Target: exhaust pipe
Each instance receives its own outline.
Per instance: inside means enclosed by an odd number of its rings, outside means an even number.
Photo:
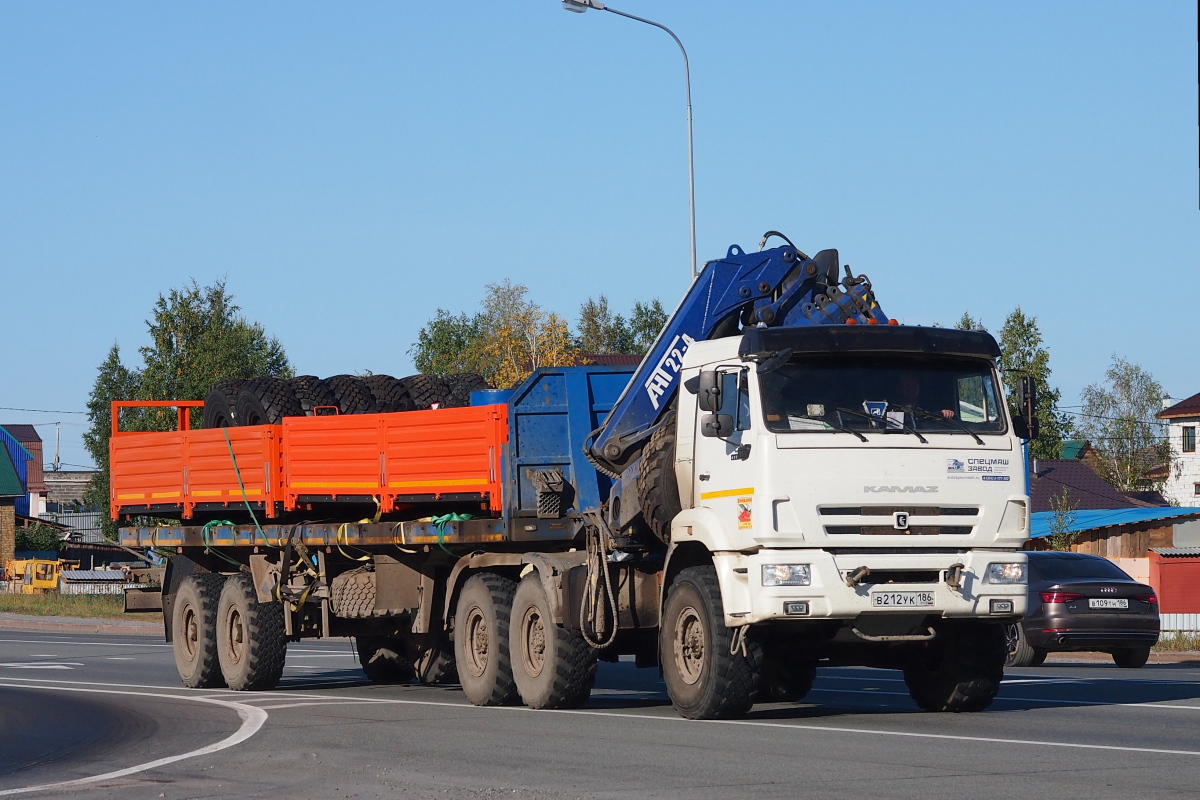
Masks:
[[[1068,635],[1060,635],[1056,637],[1056,643],[1060,645],[1064,645],[1068,643]]]

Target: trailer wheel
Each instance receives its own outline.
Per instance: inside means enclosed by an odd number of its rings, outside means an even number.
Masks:
[[[516,582],[494,573],[482,572],[467,579],[458,598],[455,617],[454,648],[460,683],[467,698],[474,704],[480,706],[514,705],[519,700],[510,660],[510,621]]]
[[[756,700],[762,671],[763,656],[761,646],[751,639],[744,639],[745,652],[732,653],[734,631],[724,625],[724,612],[715,568],[710,565],[683,569],[671,584],[664,606],[660,661],[668,693],[677,712],[687,719],[718,719],[735,717],[747,712]]]
[[[1022,667],[1033,666],[1037,656],[1037,651],[1029,643],[1020,622],[1014,622],[1005,626],[1005,634],[1006,654],[1005,667]]]
[[[261,377],[246,382],[242,385],[237,404],[235,415],[238,424],[243,426],[269,424],[280,424],[284,417],[303,416],[304,413],[288,381],[277,377]]]
[[[370,390],[362,380],[352,375],[342,374],[330,377],[325,380],[336,399],[340,414],[359,414],[374,413],[376,409],[375,399]]]
[[[327,384],[320,378],[310,375],[294,377],[289,383],[304,415],[309,416],[315,416],[317,407],[337,407],[337,400]]]
[[[465,407],[470,406],[470,396],[472,392],[484,390],[489,388],[487,381],[480,375],[472,373],[458,373],[444,376],[443,379],[447,388],[447,395],[444,403],[445,407]]]
[[[536,709],[578,708],[586,702],[593,686],[597,667],[596,651],[591,648],[579,633],[572,633],[553,622],[546,593],[539,573],[535,570],[522,579],[516,590],[512,613],[511,658],[512,668],[518,691],[526,706]]]
[[[954,712],[979,712],[990,704],[999,690],[1007,653],[1004,630],[1000,625],[962,621],[945,624],[939,631],[938,637],[917,647],[904,670],[904,677],[910,694],[920,707],[927,711]]]
[[[219,381],[211,387],[205,398],[203,420],[203,427],[207,429],[236,426],[236,407],[241,388],[245,381],[232,379]]]
[[[175,596],[172,616],[173,650],[177,668],[184,685],[189,688],[216,688],[224,685],[218,654],[217,637],[217,612],[224,576],[214,573],[196,573],[181,582]]]
[[[416,407],[403,381],[388,375],[372,375],[362,379],[376,402],[376,411],[380,413],[389,413],[415,410]]]
[[[286,639],[282,604],[274,602],[259,603],[251,575],[241,573],[227,579],[221,592],[217,613],[217,647],[221,670],[229,688],[237,691],[273,689],[282,676],[286,654]]]
[[[671,522],[682,510],[675,467],[675,414],[672,410],[665,415],[662,423],[643,448],[637,479],[637,491],[644,519],[655,535],[665,544],[669,544],[671,536]]]
[[[441,407],[446,406],[450,391],[445,380],[440,376],[428,374],[419,374],[406,377],[402,381],[407,389],[417,410],[426,410],[437,404]]]
[[[404,644],[399,640],[389,637],[369,636],[355,638],[361,668],[366,676],[372,683],[381,684],[407,683],[413,679],[414,671],[404,653]]]
[[[427,685],[432,685],[458,682],[453,645],[441,632],[428,634],[409,634],[404,641],[407,655],[418,682]]]

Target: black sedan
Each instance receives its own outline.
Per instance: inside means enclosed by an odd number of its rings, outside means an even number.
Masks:
[[[1050,652],[1077,651],[1109,652],[1118,667],[1135,668],[1143,666],[1159,636],[1158,599],[1152,587],[1136,581],[1111,562],[1101,557],[1069,552],[1029,552],[1028,611],[1023,619],[1007,627],[1008,652],[1007,667],[1039,666]]]

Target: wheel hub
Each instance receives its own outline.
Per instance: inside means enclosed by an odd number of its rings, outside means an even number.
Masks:
[[[681,610],[676,622],[673,649],[677,672],[686,684],[693,685],[698,681],[703,673],[706,648],[706,634],[703,619],[694,607],[689,606]]]
[[[537,607],[531,607],[525,611],[521,627],[524,646],[523,651],[524,666],[529,675],[535,677],[540,675],[545,663],[546,639],[545,625]]]
[[[228,649],[228,654],[234,663],[238,663],[242,660],[244,649],[244,627],[242,618],[237,608],[231,608],[227,617]]]
[[[183,645],[189,660],[195,659],[198,648],[199,628],[195,611],[191,606],[185,607],[183,618],[184,626]]]
[[[489,649],[489,634],[487,622],[480,608],[476,607],[471,609],[467,622],[467,634],[469,646],[467,655],[468,659],[467,667],[474,677],[481,677],[487,666]]]

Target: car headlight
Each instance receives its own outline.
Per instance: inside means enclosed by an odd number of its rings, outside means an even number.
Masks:
[[[1027,564],[1022,562],[1006,562],[1004,563],[990,563],[985,574],[985,582],[993,584],[1027,584]]]
[[[809,564],[782,564],[778,565],[762,565],[762,586],[806,586],[811,584],[811,570]]]

